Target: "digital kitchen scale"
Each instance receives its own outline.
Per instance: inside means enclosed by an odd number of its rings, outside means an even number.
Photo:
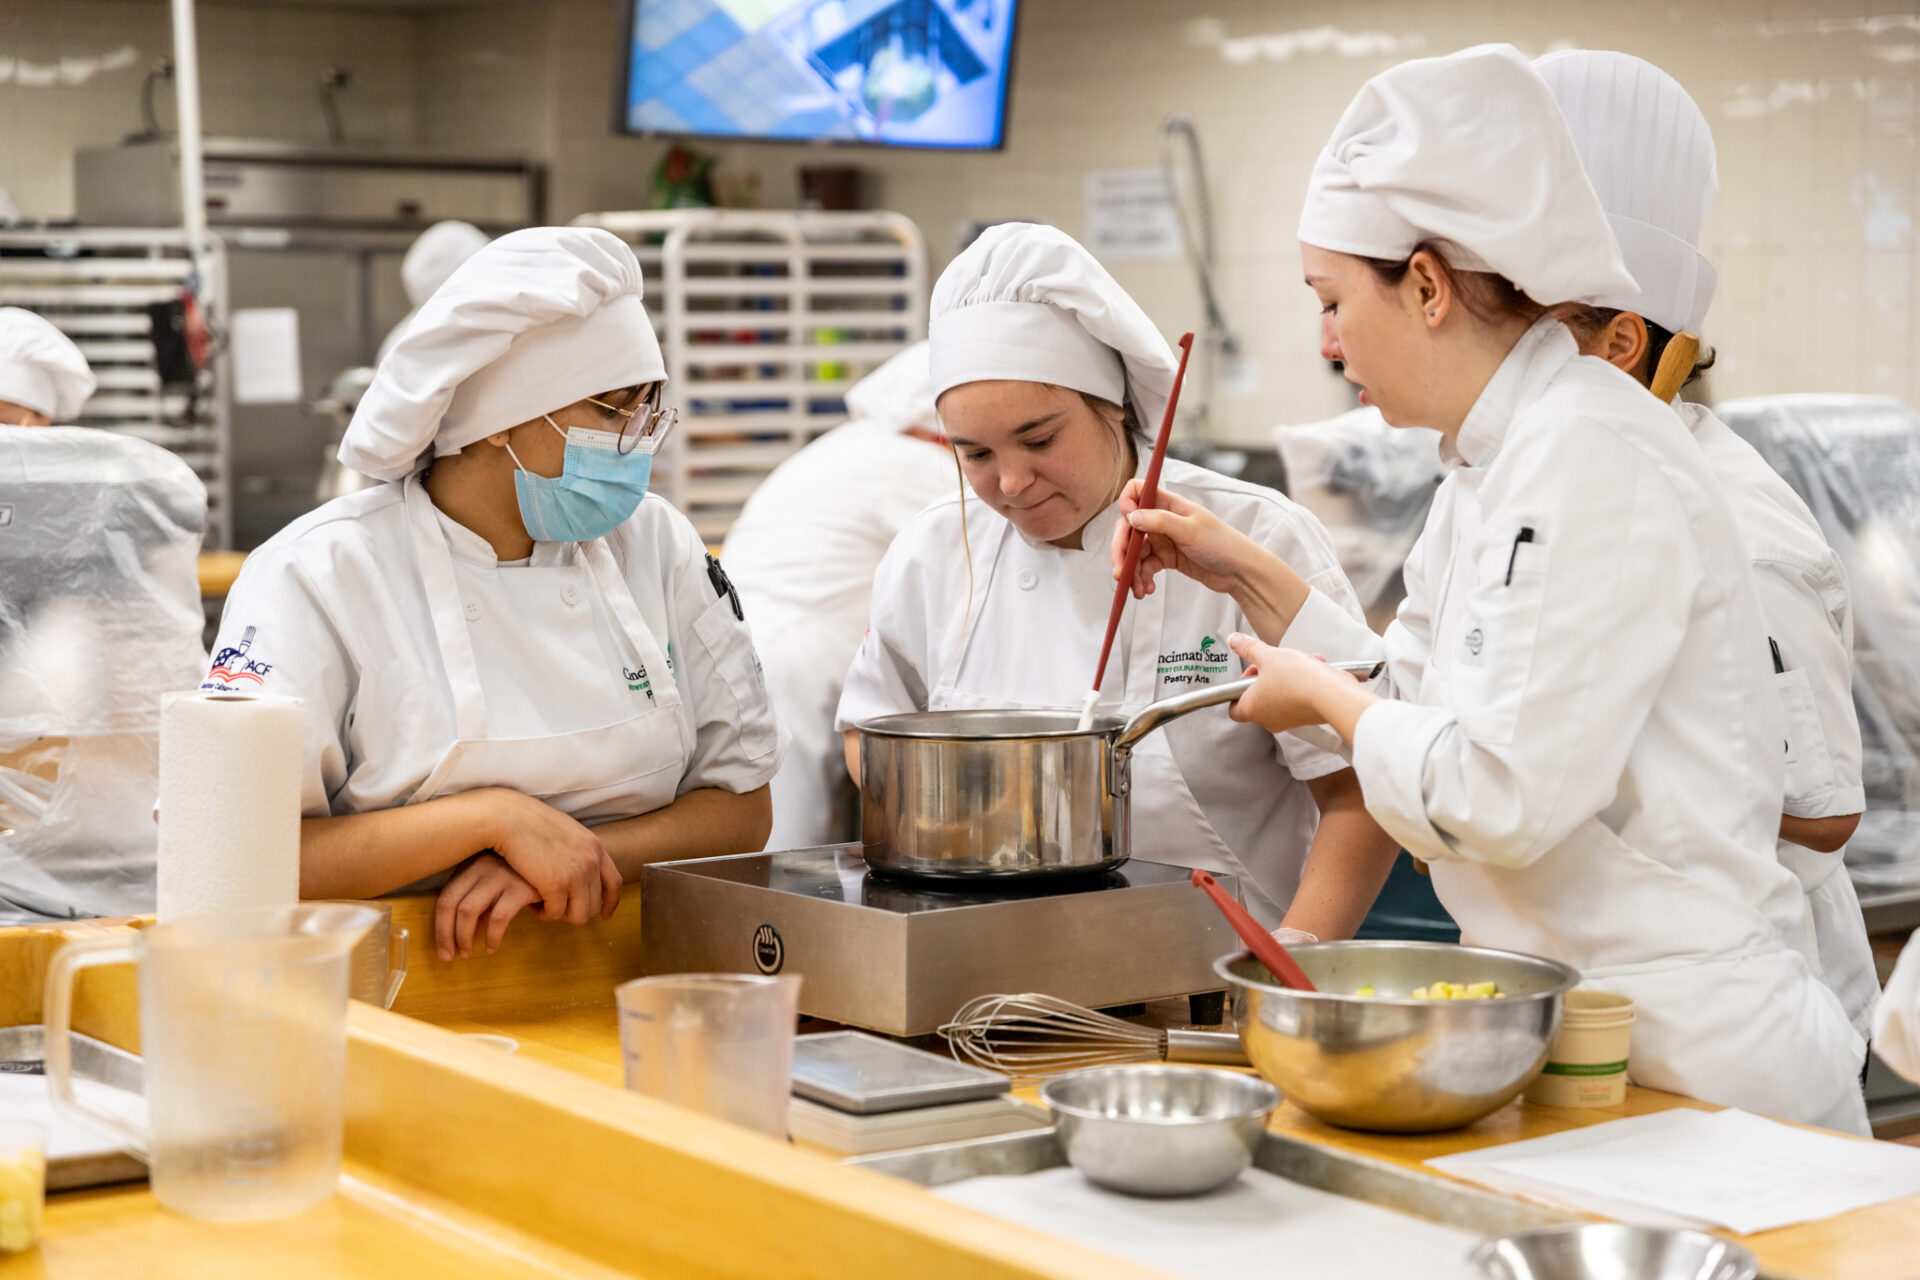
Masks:
[[[1006,885],[933,885],[871,875],[857,843],[788,852],[731,856],[648,865],[642,872],[642,952],[646,973],[707,972],[801,974],[800,1009],[808,1015],[899,1037],[931,1034],[967,1000],[982,994],[1041,992],[1097,1009],[1217,990],[1224,986],[1211,967],[1217,958],[1242,949],[1238,938],[1183,868],[1132,859],[1112,871]],[[1220,883],[1238,897],[1234,878],[1220,875]]]

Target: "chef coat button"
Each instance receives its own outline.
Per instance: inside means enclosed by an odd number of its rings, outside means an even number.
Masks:
[[[1018,586],[1024,590],[1031,590],[1038,584],[1038,575],[1034,571],[1028,570],[1020,573],[1017,580]]]
[[[577,604],[580,598],[580,589],[576,585],[569,583],[562,588],[561,595],[564,602],[570,606]]]
[[[475,621],[481,617],[483,610],[479,600],[469,599],[464,602],[463,612],[468,621]]]

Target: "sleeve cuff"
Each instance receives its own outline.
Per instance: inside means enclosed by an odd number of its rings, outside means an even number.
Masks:
[[[1456,723],[1453,713],[1443,708],[1420,706],[1386,699],[1363,711],[1356,725],[1353,760],[1369,812],[1387,833],[1398,839],[1409,852],[1426,861],[1455,861],[1461,858],[1444,835],[1428,820],[1424,784],[1427,760],[1439,736]]]
[[[1792,818],[1811,819],[1859,814],[1865,811],[1864,788],[1858,785],[1830,788],[1803,796],[1788,797],[1783,806],[1783,813]]]
[[[1282,646],[1303,652],[1320,654],[1330,662],[1384,657],[1384,643],[1363,621],[1351,615],[1332,598],[1314,588],[1279,642]]]

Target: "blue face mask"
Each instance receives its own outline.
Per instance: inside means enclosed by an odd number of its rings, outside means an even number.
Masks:
[[[619,433],[576,427],[563,432],[567,441],[562,475],[548,478],[528,471],[507,446],[517,468],[515,480],[518,505],[527,533],[537,541],[560,542],[591,541],[610,533],[634,514],[647,493],[656,439],[643,439],[631,453],[619,452]],[[546,420],[557,432],[562,430],[548,415]]]

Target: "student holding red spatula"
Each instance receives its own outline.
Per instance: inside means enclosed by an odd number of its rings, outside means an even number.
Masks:
[[[841,729],[890,713],[967,708],[1043,708],[1078,714],[1095,668],[1116,588],[1107,553],[1122,486],[1146,473],[1151,444],[1177,380],[1175,353],[1140,308],[1081,245],[1052,227],[1008,223],[992,228],[947,268],[934,290],[930,336],[932,374],[939,413],[967,484],[925,511],[898,536],[876,574],[869,632],[850,670],[837,718]],[[1340,757],[1213,712],[1189,716],[1142,740],[1132,764],[1132,848],[1141,858],[1235,874],[1260,923],[1329,938],[1349,938],[1373,900],[1398,849],[1365,812],[1351,771]],[[1183,579],[1124,609],[1097,700],[1101,715],[1123,715],[1197,685],[1231,682],[1241,671],[1226,637],[1251,625],[1233,601]],[[1361,613],[1324,527],[1280,494],[1167,458],[1160,489],[1218,514],[1302,571],[1326,598],[1357,621]],[[857,779],[857,736],[849,735],[850,769]]]

